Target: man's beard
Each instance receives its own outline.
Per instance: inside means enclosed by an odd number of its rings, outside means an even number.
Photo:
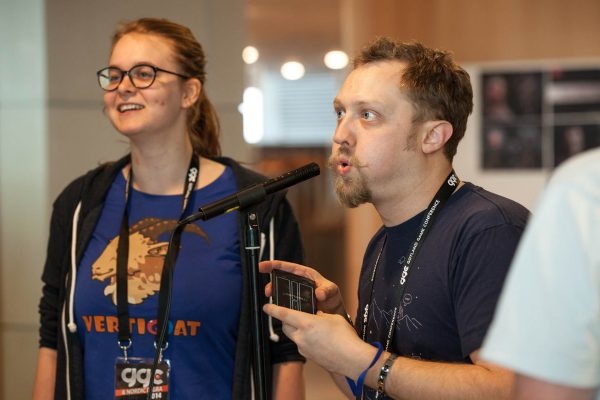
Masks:
[[[331,169],[335,176],[335,189],[338,200],[342,205],[351,208],[355,208],[362,204],[367,203],[372,201],[372,195],[371,191],[368,187],[367,179],[362,172],[362,166],[360,162],[355,156],[351,156],[349,160],[353,168],[355,168],[357,172],[357,177],[341,176],[337,171],[337,157],[332,154],[329,159],[328,166]],[[340,149],[339,153],[346,154],[349,152]]]

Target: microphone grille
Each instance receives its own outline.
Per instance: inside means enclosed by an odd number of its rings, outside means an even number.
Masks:
[[[320,175],[320,168],[318,164],[313,162],[299,168],[288,172],[276,178],[267,181],[264,185],[267,194],[269,194],[301,182],[315,176]]]

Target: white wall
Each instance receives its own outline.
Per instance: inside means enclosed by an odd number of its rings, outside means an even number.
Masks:
[[[26,398],[30,396],[30,384],[37,340],[37,294],[40,288],[39,273],[43,259],[44,242],[47,234],[48,202],[47,195],[47,134],[45,100],[46,92],[45,77],[44,0],[27,0],[15,1],[3,0],[0,4],[0,80],[0,336],[1,344],[0,369],[3,373],[0,379],[1,398]]]

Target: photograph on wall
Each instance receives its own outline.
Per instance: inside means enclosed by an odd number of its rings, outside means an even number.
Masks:
[[[600,146],[600,69],[564,69],[554,68],[550,73],[546,97],[552,112],[553,130],[553,165],[556,166],[572,156],[583,151]]]
[[[600,146],[600,125],[596,124],[594,125],[577,125],[555,126],[554,129],[554,166],[557,166],[568,158],[581,152],[592,148]]]
[[[482,97],[483,106],[482,143],[483,147],[482,162],[484,169],[540,168],[542,164],[542,73],[537,71],[520,71],[518,72],[489,72],[482,75]]]
[[[481,75],[482,120],[482,169],[515,169],[552,168],[579,152],[600,146],[600,69],[564,67],[566,68],[540,68],[536,71],[487,71]]]

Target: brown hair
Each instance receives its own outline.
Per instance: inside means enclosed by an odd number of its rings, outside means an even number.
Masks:
[[[194,152],[199,155],[208,157],[219,156],[221,152],[219,140],[220,126],[216,111],[206,95],[204,86],[206,78],[206,58],[202,47],[189,28],[165,19],[149,18],[144,18],[128,22],[120,26],[113,36],[112,41],[112,49],[123,36],[131,33],[135,33],[155,35],[167,39],[170,43],[176,59],[181,69],[181,73],[191,78],[197,78],[203,85],[199,99],[189,110],[187,116],[187,126]]]
[[[453,134],[446,144],[444,150],[444,155],[451,161],[456,153],[459,141],[463,138],[466,128],[468,117],[473,108],[473,94],[469,76],[465,70],[455,63],[450,53],[434,49],[428,48],[417,42],[407,43],[395,42],[387,38],[379,38],[366,46],[354,60],[355,69],[365,64],[381,61],[398,61],[408,64],[401,78],[400,87],[407,95],[414,105],[416,114],[413,122],[418,123],[433,119],[441,119],[449,122],[453,128]]]

